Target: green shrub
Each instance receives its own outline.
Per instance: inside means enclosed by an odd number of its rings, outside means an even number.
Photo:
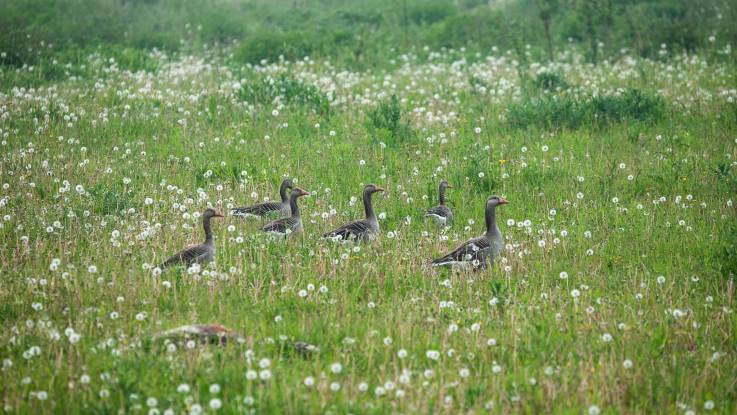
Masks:
[[[148,52],[140,49],[127,47],[111,46],[100,52],[107,58],[113,58],[119,68],[133,72],[142,71],[146,71],[151,72],[156,70],[159,64],[158,60],[150,57]]]
[[[445,0],[425,0],[423,1],[416,1],[408,2],[406,9],[407,19],[411,22],[417,25],[426,24],[432,24],[436,22],[442,21],[448,17],[454,15],[458,9],[449,1]]]
[[[392,95],[390,99],[380,102],[376,107],[369,109],[366,113],[366,127],[370,134],[379,141],[382,141],[388,144],[397,144],[408,141],[414,138],[415,134],[409,122],[404,119],[402,110],[396,95]]]
[[[508,106],[507,121],[514,128],[527,128],[531,126],[547,128],[561,128],[576,129],[586,125],[603,128],[607,127],[612,124],[630,120],[638,122],[654,121],[662,117],[664,107],[664,103],[661,97],[649,95],[635,89],[629,89],[619,95],[601,96],[579,99],[567,95],[563,96],[554,95],[537,98],[529,98],[521,102]]]
[[[465,182],[467,177],[472,185],[466,187],[478,195],[488,195],[492,194],[499,189],[500,181],[498,175],[498,171],[490,162],[486,153],[478,151],[478,149],[474,149],[464,161],[463,167],[456,171],[461,174],[456,174],[453,178],[453,182],[461,183]],[[483,173],[482,177],[479,173]]]
[[[663,111],[664,103],[660,96],[652,96],[635,89],[629,89],[619,96],[599,96],[590,101],[593,113],[597,123],[609,124],[623,121],[630,119],[640,121],[655,120],[661,117]]]
[[[715,257],[717,265],[722,275],[726,277],[731,276],[737,276],[737,225],[732,224],[727,227],[726,231],[716,249],[713,253]]]
[[[551,72],[540,72],[536,77],[534,81],[535,86],[541,91],[559,91],[564,90],[569,88],[569,84],[568,84],[563,76],[557,73]]]
[[[487,12],[472,12],[453,15],[430,27],[426,35],[428,43],[436,47],[459,47],[474,44],[482,49],[486,49],[497,46],[503,50],[511,49],[513,43],[509,36],[505,35],[503,16],[495,11]]]
[[[277,97],[280,97],[281,101],[297,110],[301,108],[309,109],[314,113],[324,117],[329,117],[330,113],[330,103],[328,97],[315,86],[306,84],[300,81],[285,75],[281,75],[275,79],[267,78],[261,78],[244,84],[239,94],[240,99],[254,105],[271,105]]]
[[[570,128],[578,128],[583,124],[585,115],[585,109],[583,103],[572,98],[564,97],[553,96],[536,99],[529,99],[509,106],[507,111],[507,122],[512,126],[516,128],[526,128],[531,126],[535,126],[547,128],[565,127]]]
[[[319,53],[323,48],[324,41],[316,32],[296,31],[292,31],[284,33],[276,32],[272,30],[261,30],[250,35],[242,42],[237,54],[238,58],[243,61],[249,63],[256,64],[263,60],[274,62],[281,57],[288,60],[296,60]]]
[[[35,63],[37,59],[36,55],[33,51],[30,39],[24,30],[19,26],[18,22],[9,22],[0,17],[0,26],[4,28],[0,32],[0,52],[4,53],[0,57],[0,64],[16,67],[20,67],[24,64],[31,64]]]

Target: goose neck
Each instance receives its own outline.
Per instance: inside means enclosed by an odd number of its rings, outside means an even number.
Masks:
[[[363,200],[366,218],[368,219],[372,219],[372,220],[376,218],[372,204],[372,192],[368,190],[365,190],[363,194]]]
[[[292,217],[299,218],[300,216],[299,208],[298,207],[297,200],[299,196],[293,193],[290,197],[289,202],[290,206],[291,214]]]
[[[500,233],[496,221],[495,206],[490,206],[486,208],[485,214],[486,234],[489,236]]]
[[[283,181],[280,187],[279,191],[282,203],[288,203],[289,201],[289,195],[287,194],[287,190],[289,186],[287,181]]]
[[[210,245],[213,241],[213,237],[211,227],[211,218],[208,214],[203,217],[203,226],[205,234],[205,243]]]

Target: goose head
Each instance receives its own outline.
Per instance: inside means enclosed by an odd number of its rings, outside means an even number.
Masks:
[[[296,198],[304,196],[308,196],[311,194],[310,193],[298,187],[296,187],[292,189],[291,196],[292,197]]]
[[[385,189],[374,184],[369,184],[364,187],[364,193],[368,194],[372,194],[378,192],[383,192],[386,190]]]
[[[489,197],[486,204],[487,208],[494,208],[500,205],[506,204],[509,203],[507,200],[501,197],[495,195],[490,197]]]
[[[224,215],[216,209],[212,208],[209,208],[204,211],[203,216],[205,218],[220,217],[224,217]]]

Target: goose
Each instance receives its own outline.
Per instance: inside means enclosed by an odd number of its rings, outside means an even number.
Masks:
[[[487,267],[487,261],[492,262],[502,252],[504,245],[502,236],[496,222],[495,211],[498,205],[508,204],[507,200],[498,196],[492,196],[486,200],[485,212],[486,232],[483,236],[471,239],[458,247],[453,251],[442,257],[432,261],[432,267],[443,266],[466,266],[470,265],[475,269]]]
[[[209,344],[223,346],[232,341],[239,343],[245,342],[245,338],[234,330],[221,324],[197,324],[185,325],[157,333],[152,336],[152,341],[163,341],[164,344],[171,343],[175,344],[190,340],[196,340],[203,344]],[[316,345],[303,341],[297,341],[285,343],[294,348],[295,351],[304,357],[309,357],[320,352],[320,348]]]
[[[220,324],[195,324],[193,325],[185,325],[158,333],[153,336],[153,340],[157,341],[162,339],[177,342],[187,340],[198,340],[202,343],[206,343],[224,345],[230,340],[243,338],[233,330]]]
[[[174,265],[183,264],[188,267],[195,263],[201,264],[209,262],[214,258],[215,250],[211,228],[210,220],[214,217],[225,217],[217,209],[209,208],[203,212],[203,226],[205,234],[205,239],[204,243],[192,245],[187,247],[173,255],[157,267],[162,270]]]
[[[357,241],[368,242],[376,238],[380,231],[378,221],[373,209],[371,197],[375,192],[383,192],[386,190],[371,183],[364,187],[363,194],[363,200],[366,219],[354,221],[344,225],[337,229],[327,233],[323,234],[323,238],[328,238],[339,241],[353,240]]]
[[[231,209],[233,216],[252,217],[262,217],[274,215],[278,215],[280,217],[288,217],[291,213],[287,189],[293,189],[293,183],[291,179],[286,179],[281,182],[279,193],[281,198],[281,202],[271,201],[261,203],[250,206],[235,208]]]
[[[441,225],[445,225],[451,223],[453,218],[453,214],[451,210],[445,205],[445,192],[447,188],[452,188],[453,186],[449,184],[446,180],[442,180],[439,185],[439,205],[431,208],[427,210],[425,216],[430,217],[437,223]]]
[[[262,231],[281,236],[287,236],[292,233],[298,233],[302,232],[303,228],[299,210],[297,204],[297,198],[310,195],[303,189],[295,187],[291,192],[289,201],[291,217],[275,220],[269,223],[262,228]]]

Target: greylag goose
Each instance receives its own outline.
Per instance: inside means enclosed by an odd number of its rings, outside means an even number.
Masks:
[[[288,217],[291,213],[287,189],[293,189],[293,183],[291,179],[286,179],[281,182],[279,193],[281,198],[281,202],[271,201],[265,202],[250,206],[236,208],[232,209],[232,214],[235,216],[252,217],[262,217],[276,215],[283,217]]]
[[[425,216],[430,217],[437,223],[443,225],[450,224],[448,223],[452,222],[453,216],[452,212],[445,204],[445,192],[447,188],[453,188],[446,180],[440,181],[439,190],[439,205],[431,208],[427,210]]]
[[[205,239],[204,243],[189,246],[173,255],[157,267],[163,270],[174,265],[183,264],[188,267],[195,263],[205,263],[211,261],[214,256],[215,250],[211,228],[210,220],[214,217],[224,217],[220,212],[212,208],[208,208],[203,214],[203,226],[205,234]]]
[[[309,195],[309,193],[300,188],[294,188],[291,192],[289,201],[291,217],[275,220],[269,223],[262,228],[262,231],[282,236],[287,236],[292,233],[298,233],[302,232],[303,227],[297,203],[297,199],[300,197]]]
[[[470,265],[475,269],[487,267],[487,262],[493,262],[496,256],[502,252],[504,245],[503,239],[500,231],[497,225],[495,213],[497,206],[509,203],[506,199],[497,196],[493,196],[486,200],[485,212],[486,232],[483,236],[471,239],[458,247],[453,251],[442,257],[432,261],[432,266],[456,266],[454,265],[466,266]]]
[[[377,218],[374,212],[371,199],[373,194],[377,192],[384,192],[384,189],[373,184],[369,184],[364,187],[363,194],[363,200],[366,219],[351,222],[333,231],[323,234],[323,238],[330,238],[336,240],[353,240],[367,242],[375,239],[379,232],[379,226]]]
[[[152,341],[163,341],[165,343],[183,343],[189,340],[196,340],[203,344],[210,344],[224,346],[231,341],[242,343],[246,340],[241,335],[234,330],[220,324],[195,324],[191,325],[186,325],[154,334]],[[286,344],[304,357],[308,357],[319,352],[320,348],[313,344],[302,341],[287,342]]]
[[[156,341],[163,339],[175,342],[189,340],[198,340],[203,343],[224,345],[230,340],[241,337],[233,330],[220,324],[196,324],[181,326],[173,329],[158,333],[153,336],[153,340]]]

